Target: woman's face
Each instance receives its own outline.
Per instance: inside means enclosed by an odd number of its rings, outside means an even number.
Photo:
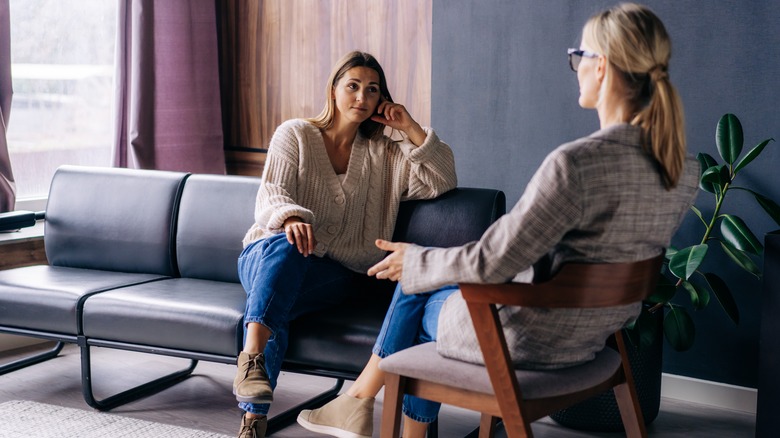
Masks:
[[[579,100],[579,105],[584,108],[590,109],[595,108],[599,97],[600,82],[597,73],[597,68],[601,58],[582,57],[577,70],[577,76],[579,84],[580,93]],[[587,45],[583,39],[583,44],[581,44],[580,49],[593,52],[592,48]]]
[[[359,66],[349,69],[334,86],[333,95],[336,105],[336,115],[347,121],[359,124],[371,117],[375,112],[380,100],[380,91],[379,76],[377,72],[371,68]]]

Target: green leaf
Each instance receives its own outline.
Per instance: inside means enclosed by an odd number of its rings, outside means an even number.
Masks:
[[[724,185],[729,181],[728,177],[724,178],[724,174],[723,170],[728,168],[726,165],[718,165],[706,169],[703,173],[700,180],[700,188],[708,184],[712,188],[711,193],[718,193],[718,189],[719,187],[721,192]]]
[[[742,219],[733,215],[723,214],[720,228],[723,238],[736,249],[754,254],[759,255],[763,252],[763,246],[756,236],[752,232]]]
[[[732,246],[725,241],[721,241],[721,246],[726,254],[741,268],[759,278],[761,277],[761,270],[748,255]]]
[[[717,161],[713,157],[708,154],[699,152],[697,155],[697,158],[700,164],[700,188],[705,191],[711,193],[715,193],[715,189],[711,183],[701,180],[701,177],[707,169],[718,165]]]
[[[710,287],[724,311],[735,324],[739,324],[740,317],[738,307],[728,286],[720,277],[712,273],[705,273],[704,275]]]
[[[704,219],[702,214],[700,210],[693,205],[692,204],[690,208],[694,213],[705,225],[706,227],[707,223]]]
[[[741,124],[738,118],[732,114],[726,114],[719,120],[716,131],[716,144],[720,155],[727,164],[732,165],[742,151],[743,145],[743,133]]]
[[[676,284],[668,279],[665,275],[659,274],[658,281],[654,293],[645,300],[655,304],[660,303],[665,303],[671,300],[676,293]]]
[[[689,293],[690,298],[693,305],[696,310],[702,310],[708,305],[710,300],[710,296],[709,291],[705,288],[699,285],[686,281],[681,284]]]
[[[676,351],[686,351],[692,346],[695,336],[695,327],[690,316],[684,308],[677,306],[671,306],[664,319],[664,333],[667,340]]]
[[[734,169],[735,174],[756,158],[763,150],[770,141],[775,141],[771,138],[763,141],[756,146],[747,153],[737,164]]]
[[[707,252],[708,248],[707,244],[701,244],[692,246],[679,250],[671,259],[669,263],[669,268],[672,273],[679,278],[686,280],[693,274],[702,262]]]
[[[643,309],[634,324],[634,332],[638,335],[638,339],[634,338],[635,344],[638,344],[642,348],[647,348],[654,342],[658,325],[658,321],[654,314],[644,309]],[[662,308],[656,311],[663,311]]]
[[[764,196],[754,192],[752,192],[756,200],[759,204],[769,215],[775,222],[776,224],[780,226],[780,207],[777,203],[770,199]]]

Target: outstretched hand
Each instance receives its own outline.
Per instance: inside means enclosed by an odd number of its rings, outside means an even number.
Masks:
[[[406,248],[410,245],[408,243],[392,242],[380,239],[377,239],[375,243],[377,247],[383,250],[392,252],[384,258],[384,259],[373,266],[367,272],[369,276],[376,276],[377,279],[388,279],[394,281],[400,281],[403,269],[403,262]]]

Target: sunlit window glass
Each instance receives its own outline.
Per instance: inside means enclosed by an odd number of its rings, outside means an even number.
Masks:
[[[12,79],[14,92],[8,125],[7,138],[10,156],[17,187],[17,199],[39,197],[47,194],[52,175],[59,165],[68,164],[107,166],[111,165],[113,77],[117,2],[106,0],[10,0]]]

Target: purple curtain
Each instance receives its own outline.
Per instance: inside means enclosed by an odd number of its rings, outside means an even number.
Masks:
[[[8,151],[6,136],[6,128],[10,114],[12,95],[10,43],[10,31],[9,4],[8,0],[0,0],[0,212],[13,211],[15,204],[15,184]]]
[[[121,0],[117,32],[116,117],[114,155],[114,166],[221,174],[225,172],[220,100],[216,8],[214,0]]]

